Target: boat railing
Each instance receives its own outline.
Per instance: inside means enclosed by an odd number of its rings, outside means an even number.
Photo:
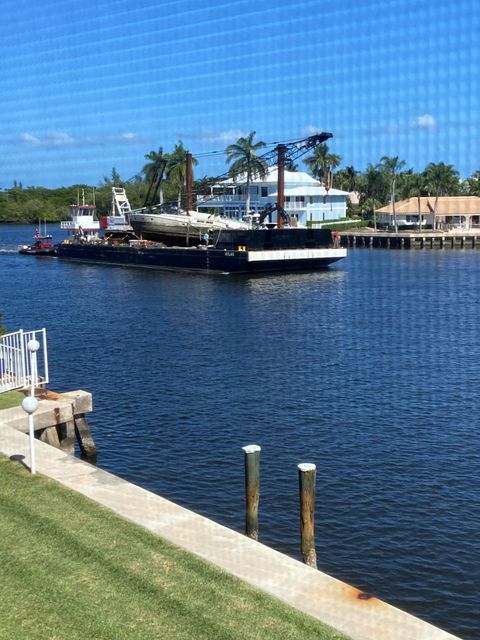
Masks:
[[[46,328],[38,330],[26,331],[20,330],[0,337],[0,393],[3,392],[26,387],[32,384],[32,380],[35,376],[38,386],[45,386],[49,381],[48,360],[46,334]],[[28,348],[28,344],[32,339],[39,342],[40,346],[37,352],[37,370],[32,372]]]

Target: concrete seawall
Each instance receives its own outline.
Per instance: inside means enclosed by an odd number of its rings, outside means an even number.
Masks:
[[[454,636],[354,588],[326,574],[316,570],[238,533],[74,457],[41,441],[35,441],[37,471],[107,507],[119,515],[144,527],[172,543],[189,551],[257,588],[343,632],[354,640],[454,640]],[[0,427],[0,452],[12,458],[20,460],[29,465],[29,441],[27,435],[3,423]]]

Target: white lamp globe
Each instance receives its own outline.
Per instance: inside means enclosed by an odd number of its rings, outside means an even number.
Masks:
[[[31,414],[32,414],[37,410],[38,406],[38,402],[36,398],[32,396],[26,396],[22,402],[22,408],[26,413]]]
[[[37,340],[33,339],[27,343],[27,347],[30,352],[37,352],[40,347],[40,343]]]

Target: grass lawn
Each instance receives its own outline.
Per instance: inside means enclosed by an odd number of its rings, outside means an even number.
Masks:
[[[344,640],[344,636],[331,630],[315,620],[248,586],[236,579],[141,528],[120,518],[82,496],[70,491],[41,475],[32,476],[18,463],[0,455],[0,638],[26,640],[139,640],[160,639],[177,640],[258,639],[292,640],[299,639]]]
[[[17,406],[20,406],[22,402],[25,397],[24,393],[17,391],[10,391],[6,392],[0,393],[0,410],[9,408]]]

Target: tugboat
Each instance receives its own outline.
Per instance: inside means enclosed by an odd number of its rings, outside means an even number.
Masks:
[[[78,196],[77,203],[70,205],[70,211],[71,219],[67,221],[61,221],[61,229],[68,231],[69,239],[65,240],[66,243],[75,242],[84,243],[97,241],[100,228],[100,223],[96,216],[96,204],[86,204],[84,191],[82,189],[82,204]]]
[[[19,248],[18,252],[25,255],[46,256],[55,256],[57,253],[55,246],[52,241],[53,237],[45,232],[46,233],[41,233],[40,229],[37,227],[34,237],[34,243],[30,245],[24,245]]]

